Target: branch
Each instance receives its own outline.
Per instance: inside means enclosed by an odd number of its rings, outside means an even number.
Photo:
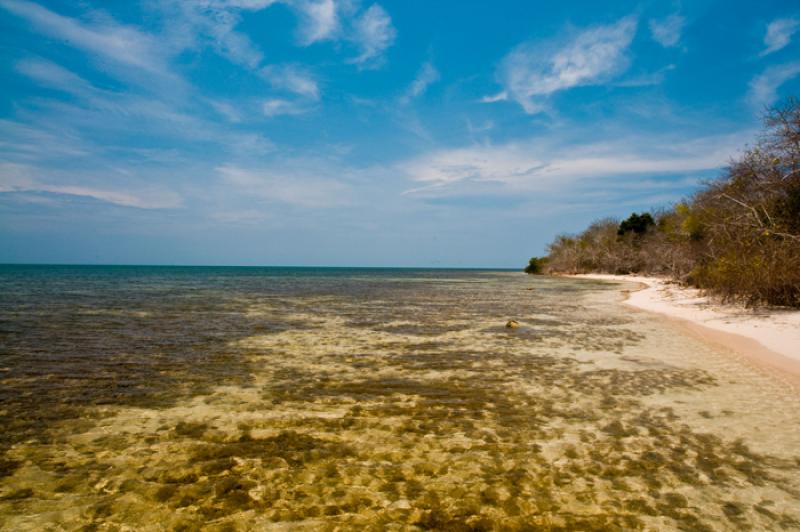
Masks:
[[[759,218],[757,210],[753,207],[725,193],[721,193],[720,196],[726,198],[747,209],[751,211],[756,221],[758,222],[759,226],[763,228],[763,224]]]

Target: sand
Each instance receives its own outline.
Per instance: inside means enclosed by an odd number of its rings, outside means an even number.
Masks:
[[[700,290],[685,287],[661,278],[627,275],[587,274],[576,276],[600,280],[640,283],[641,289],[630,292],[625,304],[640,309],[661,314],[680,321],[685,328],[705,341],[716,344],[734,352],[748,362],[773,371],[795,386],[800,388],[800,311],[771,308],[765,309],[748,309],[741,306],[721,304],[702,294]]]

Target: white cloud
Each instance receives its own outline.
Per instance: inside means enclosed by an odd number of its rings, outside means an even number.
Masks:
[[[151,75],[156,75],[162,78],[177,79],[167,66],[166,55],[162,44],[155,37],[128,26],[121,25],[98,13],[91,22],[84,22],[55,13],[35,3],[23,0],[0,0],[0,7],[28,21],[44,33],[57,38],[71,45],[115,63],[143,71]]]
[[[483,133],[494,129],[495,125],[493,121],[487,120],[481,124],[475,124],[467,117],[466,122],[467,129],[470,135],[474,135],[478,133]]]
[[[334,38],[339,28],[339,19],[337,11],[337,3],[333,0],[300,0],[291,3],[299,13],[301,20],[301,24],[298,29],[300,43],[307,46],[316,42]]]
[[[91,198],[100,201],[127,207],[132,207],[144,209],[159,209],[180,207],[181,203],[180,197],[173,193],[165,191],[144,190],[137,193],[127,191],[98,188],[86,186],[63,184],[58,185],[45,183],[31,176],[41,173],[37,168],[13,163],[0,163],[0,193],[21,192],[47,193]]]
[[[272,117],[283,115],[297,115],[309,112],[311,109],[299,102],[277,98],[265,100],[262,104],[262,111],[265,116]]]
[[[785,18],[772,21],[768,26],[763,41],[766,48],[759,55],[764,56],[782,49],[790,43],[793,36],[800,27],[800,21],[796,18]]]
[[[666,73],[676,68],[675,64],[670,64],[654,72],[636,75],[613,83],[614,86],[621,87],[637,87],[657,85],[661,84],[664,80]]]
[[[243,121],[243,115],[237,107],[226,101],[211,99],[206,99],[207,103],[220,115],[227,119],[230,123],[239,123]]]
[[[431,62],[425,62],[419,70],[415,78],[401,98],[402,103],[407,103],[425,93],[428,87],[440,79],[440,75],[437,69],[433,66]]]
[[[79,97],[87,98],[97,93],[97,90],[88,82],[79,76],[55,63],[37,58],[28,58],[20,61],[16,64],[16,68],[19,72],[43,85],[69,93]]]
[[[800,62],[786,63],[788,64],[776,65],[768,68],[762,73],[753,79],[749,85],[748,100],[751,105],[758,110],[760,110],[773,104],[778,98],[778,90],[781,85],[800,74]]]
[[[253,70],[261,64],[263,54],[245,33],[236,31],[243,11],[258,11],[273,4],[278,0],[201,0],[197,1],[163,0],[149,4],[157,7],[165,22],[165,33],[161,35],[143,32],[135,27],[119,24],[103,11],[88,11],[85,20],[64,16],[28,0],[0,0],[0,7],[28,21],[41,32],[60,39],[105,61],[110,61],[120,67],[115,70],[116,76],[130,80],[138,70],[147,76],[140,76],[140,83],[153,84],[153,74],[171,84],[182,81],[169,64],[170,59],[184,50],[208,46],[233,63]]]
[[[318,83],[314,77],[308,70],[296,65],[271,65],[261,70],[262,74],[275,88],[282,89],[312,100],[318,100],[320,96],[320,91]]]
[[[57,185],[37,185],[25,190],[27,191],[44,192],[58,194],[87,197],[101,201],[122,206],[146,209],[158,209],[175,208],[181,206],[180,198],[173,194],[167,195],[161,192],[145,195],[128,193],[123,191],[107,190],[79,186]]]
[[[60,118],[68,123],[69,130],[78,127],[108,129],[118,128],[130,131],[146,126],[160,125],[159,134],[177,134],[181,137],[195,139],[218,137],[221,131],[194,114],[183,112],[174,105],[149,96],[145,97],[126,92],[117,92],[100,89],[74,73],[52,62],[36,58],[28,58],[17,63],[17,70],[43,86],[65,92],[75,97],[81,105],[77,106],[64,102],[54,102],[49,104],[49,108],[60,114]],[[219,112],[223,111],[213,102],[209,102]],[[51,115],[45,121],[51,122],[57,119]],[[117,120],[108,120],[112,114]]]
[[[156,4],[169,18],[168,32],[172,39],[175,47],[179,49],[209,45],[219,54],[234,63],[252,69],[257,68],[263,59],[263,54],[246,34],[236,31],[236,27],[241,22],[241,11],[258,11],[273,5],[278,0],[202,0],[196,1],[174,0],[162,0]]]
[[[88,156],[91,150],[81,140],[68,129],[63,129],[59,131],[50,131],[42,128],[13,121],[0,119],[0,155],[6,160],[39,160],[51,158],[80,158]]]
[[[576,181],[594,181],[625,176],[636,176],[644,174],[676,173],[716,169],[725,165],[742,144],[744,135],[740,134],[704,137],[678,142],[670,138],[630,138],[612,142],[559,146],[547,141],[536,139],[499,145],[478,145],[435,151],[412,160],[400,166],[402,173],[423,186],[411,189],[406,193],[459,193],[462,189],[481,183],[493,183],[511,190],[554,190]]]
[[[316,208],[335,207],[345,205],[350,202],[350,192],[348,186],[335,180],[321,178],[306,174],[304,169],[295,166],[290,170],[281,170],[257,168],[245,168],[235,165],[224,165],[216,168],[224,183],[232,186],[249,196],[272,202],[281,203],[304,208]]]
[[[358,54],[348,61],[363,68],[380,66],[382,53],[394,43],[396,31],[388,14],[379,4],[373,4],[363,11],[359,11],[360,2],[349,0],[286,0],[298,15],[300,22],[297,30],[299,43],[305,46],[324,41],[347,41],[358,50]]]
[[[353,34],[352,39],[361,52],[350,61],[362,66],[377,65],[381,54],[392,45],[396,37],[396,31],[392,24],[391,19],[384,9],[379,4],[373,4],[357,18],[353,22]]]
[[[511,99],[519,103],[527,113],[535,113],[543,110],[544,100],[551,94],[577,86],[594,85],[603,83],[626,69],[628,65],[627,50],[636,32],[637,22],[634,17],[625,17],[614,24],[589,28],[579,33],[568,42],[525,43],[512,50],[503,61],[498,72],[498,77],[505,90],[497,95],[483,98],[487,102]]]
[[[508,101],[508,91],[502,91],[494,95],[483,96],[480,100],[481,103],[493,103],[503,101]]]
[[[677,14],[673,14],[662,19],[652,19],[648,22],[651,33],[653,39],[664,47],[674,47],[679,44],[685,22],[685,18]]]

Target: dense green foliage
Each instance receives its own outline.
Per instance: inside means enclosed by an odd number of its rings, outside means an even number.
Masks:
[[[643,214],[632,213],[629,218],[621,222],[617,231],[618,236],[623,236],[630,232],[639,235],[645,234],[651,227],[655,226],[655,221],[650,213],[641,213]]]
[[[546,257],[532,257],[529,261],[528,265],[524,269],[525,273],[530,274],[540,274],[544,273],[544,269],[546,264]]]
[[[758,143],[732,162],[720,177],[706,185],[692,197],[660,212],[633,214],[621,223],[613,219],[598,220],[578,235],[560,235],[550,245],[546,271],[569,273],[594,272],[666,275],[721,295],[724,299],[742,301],[750,305],[770,304],[800,307],[800,101],[792,98],[786,106],[770,111],[765,120],[765,131]]]

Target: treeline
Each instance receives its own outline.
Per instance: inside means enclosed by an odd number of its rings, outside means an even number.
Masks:
[[[788,103],[767,113],[763,134],[756,144],[731,163],[720,177],[706,185],[691,197],[671,207],[652,213],[633,214],[624,221],[609,218],[596,221],[579,235],[560,235],[550,244],[547,258],[533,258],[526,271],[538,269],[548,273],[579,273],[598,272],[620,274],[635,273],[668,276],[719,295],[724,299],[755,305],[767,304],[800,307],[800,101],[791,98]]]

